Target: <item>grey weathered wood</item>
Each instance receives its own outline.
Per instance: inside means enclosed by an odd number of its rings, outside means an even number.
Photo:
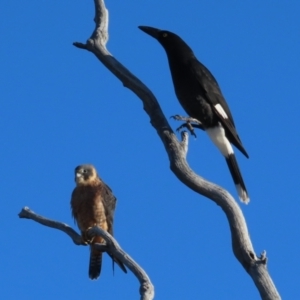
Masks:
[[[231,195],[225,190],[219,186],[206,180],[195,173],[189,166],[186,160],[187,144],[188,140],[186,135],[183,136],[183,141],[180,142],[176,137],[163,113],[157,100],[151,91],[136,77],[109,53],[106,47],[108,36],[108,12],[103,1],[99,0],[94,0],[95,6],[95,29],[90,37],[85,44],[76,42],[75,41],[74,46],[92,52],[121,82],[141,99],[144,105],[144,109],[149,116],[151,124],[156,130],[168,154],[170,163],[170,168],[180,181],[196,192],[210,199],[220,206],[225,213],[228,220],[231,233],[233,252],[236,257],[253,280],[260,294],[262,299],[281,299],[269,274],[266,266],[267,260],[265,255],[257,257],[252,245],[244,217],[238,205]]]
[[[95,244],[100,250],[105,251],[111,254],[119,259],[136,277],[140,283],[140,289],[139,291],[141,296],[140,299],[143,300],[152,300],[154,297],[154,288],[148,276],[144,270],[123,250],[115,239],[107,232],[96,226],[88,230],[88,234],[101,236],[106,242],[106,245],[99,244]],[[45,226],[51,227],[62,231],[69,235],[73,241],[77,245],[86,245],[82,240],[81,236],[76,231],[66,224],[46,218],[42,216],[35,213],[27,207],[24,207],[19,214],[19,218],[25,218],[33,220]]]

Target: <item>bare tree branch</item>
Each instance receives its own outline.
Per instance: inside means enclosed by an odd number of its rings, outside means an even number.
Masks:
[[[183,141],[179,142],[167,121],[162,111],[158,102],[152,92],[136,77],[112,56],[105,47],[108,39],[108,12],[103,1],[99,0],[94,0],[95,6],[95,29],[90,37],[85,44],[75,42],[74,46],[92,52],[121,82],[141,99],[144,105],[144,109],[149,116],[151,123],[156,130],[164,145],[169,157],[170,164],[170,168],[180,181],[196,192],[210,199],[220,206],[225,213],[228,220],[231,232],[233,252],[236,257],[253,280],[260,294],[262,299],[280,299],[280,296],[267,270],[266,264],[267,260],[265,254],[257,257],[252,245],[244,217],[238,205],[231,195],[225,190],[219,186],[204,179],[193,172],[186,161],[187,145],[188,138],[185,134]]]
[[[106,245],[100,244],[94,244],[99,250],[107,252],[117,258],[136,276],[140,283],[140,290],[141,300],[152,300],[154,297],[154,288],[148,276],[144,270],[122,249],[118,243],[110,234],[99,227],[96,226],[88,230],[87,234],[93,236],[97,235],[102,237],[106,241]],[[82,240],[81,236],[67,224],[52,220],[44,217],[35,213],[27,207],[24,207],[19,214],[18,214],[20,218],[24,218],[33,220],[45,226],[51,227],[62,231],[69,235],[73,241],[77,245],[87,245]]]
[[[67,224],[52,220],[44,217],[35,213],[27,207],[24,207],[18,215],[20,218],[24,218],[33,220],[45,226],[51,227],[62,231],[66,233],[72,240],[76,245],[86,245],[82,240],[81,236],[73,229],[69,226]]]

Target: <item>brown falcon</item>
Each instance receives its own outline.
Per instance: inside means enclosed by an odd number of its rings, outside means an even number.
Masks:
[[[93,165],[85,164],[87,165],[81,165],[75,168],[75,178],[76,186],[72,193],[71,206],[72,214],[81,232],[83,240],[90,245],[90,252],[89,275],[90,279],[97,279],[99,276],[101,271],[102,257],[102,252],[93,247],[93,243],[105,243],[104,239],[100,236],[96,236],[90,239],[87,237],[86,232],[90,227],[97,226],[105,230],[113,236],[113,224],[114,212],[116,204],[116,199],[111,190],[99,177],[95,168]],[[127,273],[125,266],[117,258],[113,257],[109,254],[124,272]]]

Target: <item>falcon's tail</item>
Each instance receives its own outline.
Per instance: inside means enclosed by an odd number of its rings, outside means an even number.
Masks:
[[[102,258],[102,252],[95,249],[94,249],[92,245],[90,247],[91,252],[90,253],[89,274],[89,278],[93,280],[95,280],[99,277],[101,272]]]
[[[240,200],[246,204],[248,204],[250,200],[248,195],[247,190],[240,171],[237,161],[234,154],[232,153],[233,154],[229,154],[228,157],[225,157],[226,161],[230,171],[232,177],[236,187]]]

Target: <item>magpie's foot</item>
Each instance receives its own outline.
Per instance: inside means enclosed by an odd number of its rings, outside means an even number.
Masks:
[[[184,123],[175,130],[178,132],[184,128],[186,128],[190,133],[190,134],[196,138],[197,137],[194,130],[193,125],[189,122],[185,122],[187,123]]]

